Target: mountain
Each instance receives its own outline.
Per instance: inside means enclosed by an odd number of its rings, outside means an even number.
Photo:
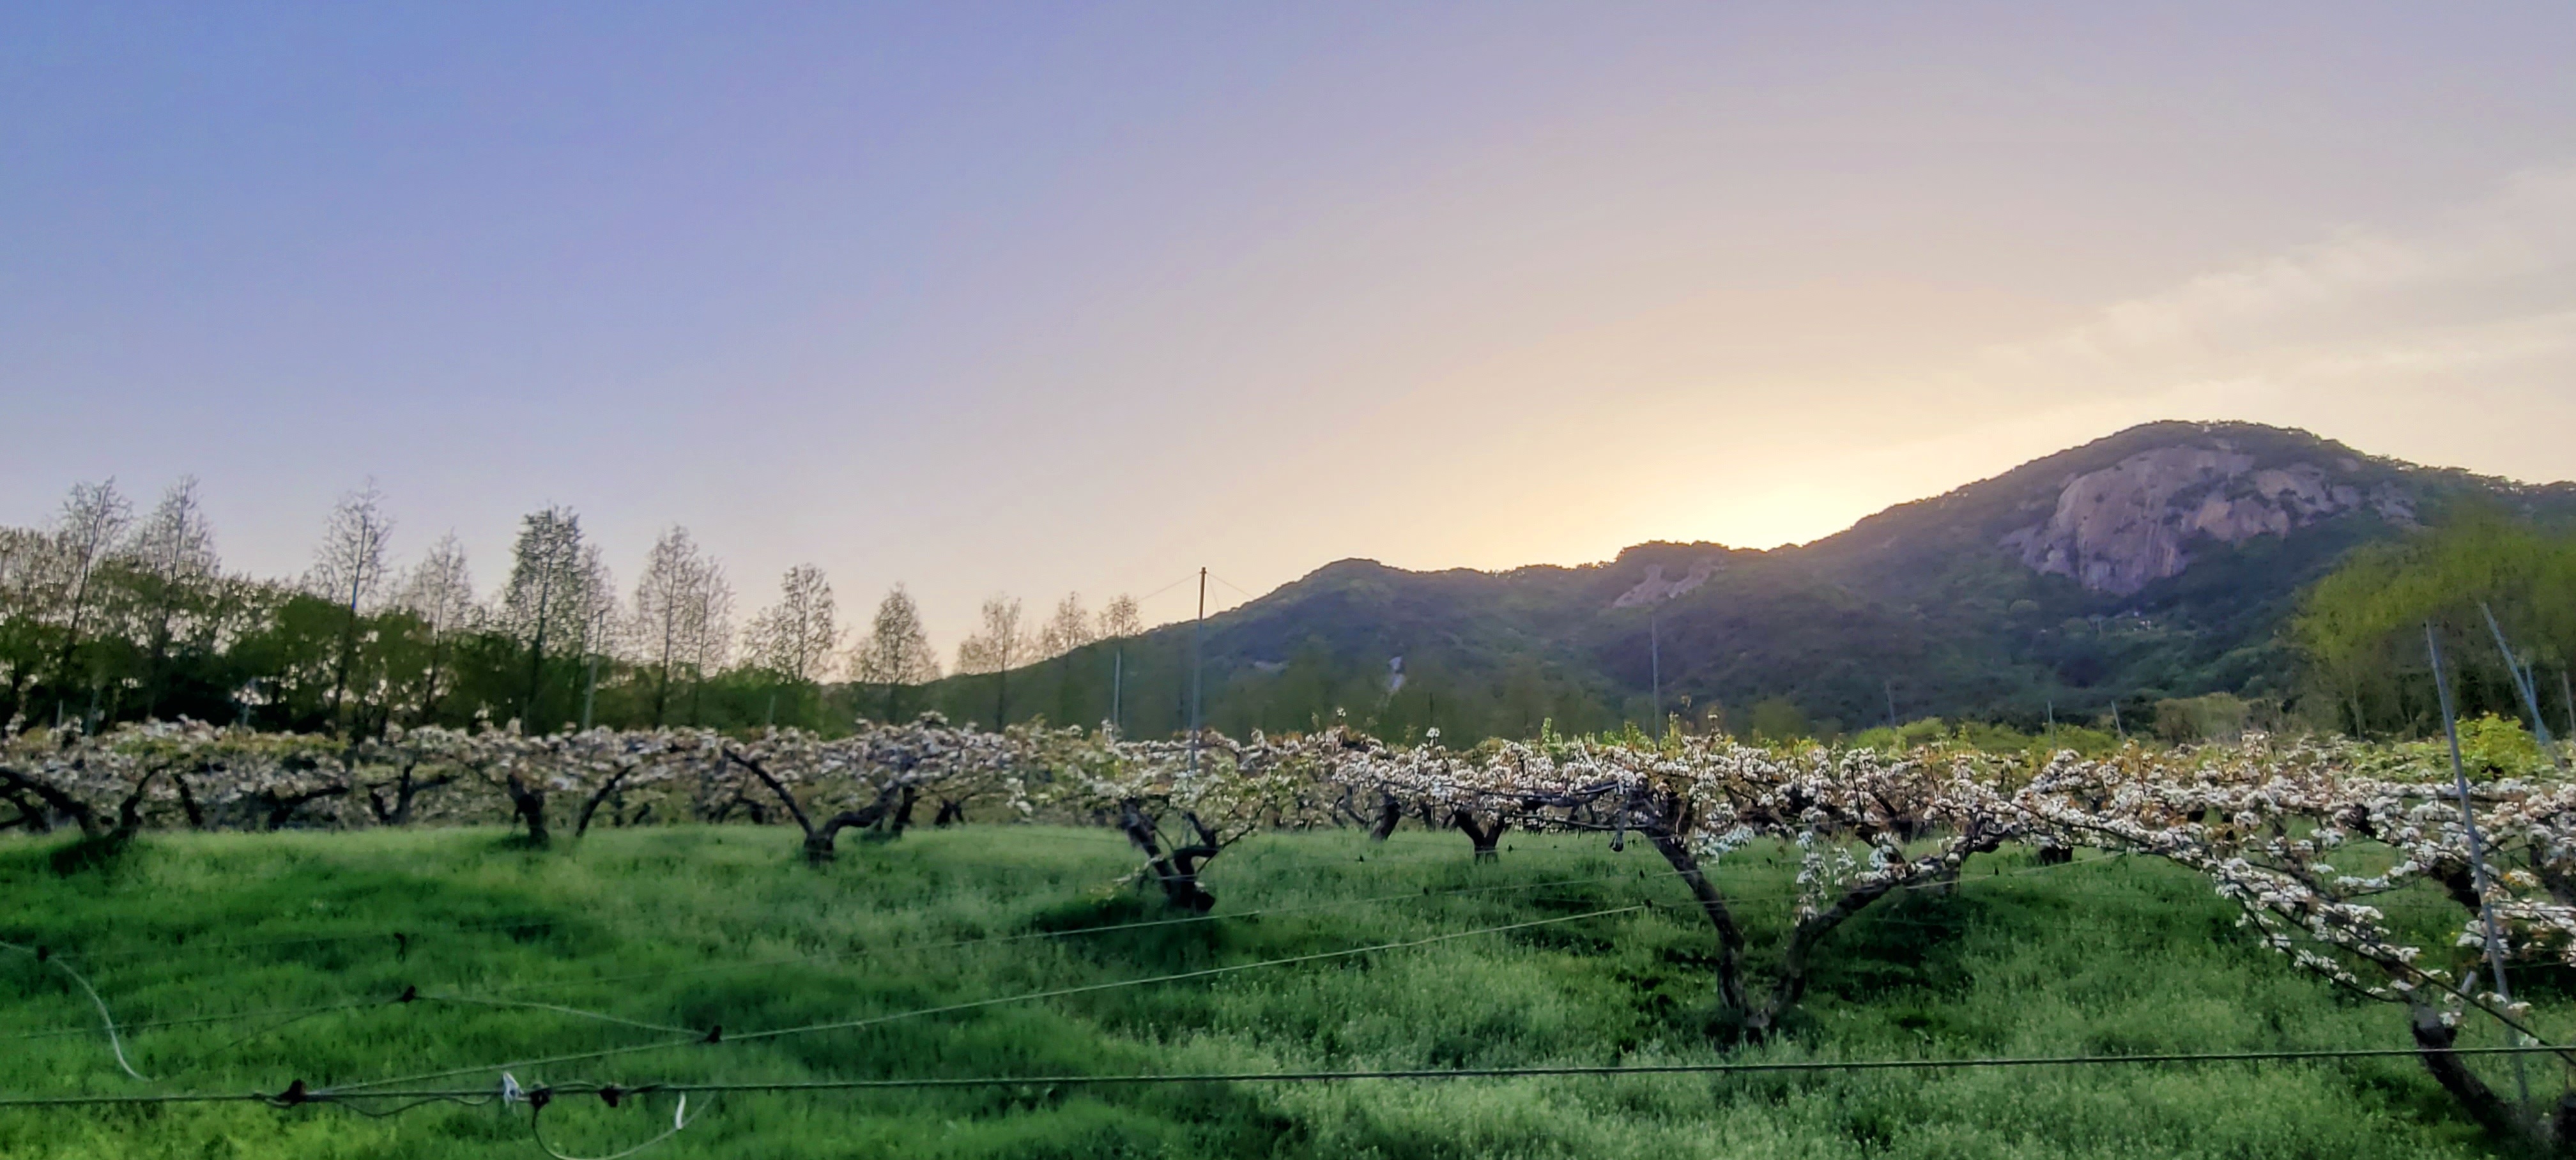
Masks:
[[[1571,730],[1653,719],[1658,683],[1665,711],[1726,714],[1739,728],[1754,705],[1789,706],[1829,730],[1932,715],[2034,723],[2051,711],[2076,717],[2211,691],[2286,698],[2295,666],[2280,632],[2299,592],[2358,544],[2407,534],[2457,503],[2496,505],[2549,523],[2576,522],[2576,484],[2534,486],[2371,456],[2303,431],[2240,423],[2162,422],[2135,427],[1935,497],[1890,508],[1822,541],[1760,552],[1707,543],[1647,543],[1591,566],[1413,572],[1363,560],[1340,560],[1203,625],[1205,719],[1221,728],[1300,728],[1341,707],[1389,732],[1437,724],[1450,734],[1529,733],[1545,718]],[[965,716],[1099,720],[1111,702],[1102,670],[1115,671],[1119,714],[1133,732],[1158,732],[1186,720],[1188,624],[1034,665],[996,697],[995,677],[951,677],[939,701]]]

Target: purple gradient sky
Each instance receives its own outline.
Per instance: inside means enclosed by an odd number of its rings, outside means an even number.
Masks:
[[[2576,473],[2576,10],[2553,4],[2092,6],[1402,5],[142,6],[54,3],[0,10],[0,522],[39,523],[73,480],[112,476],[143,499],[182,471],[201,476],[229,564],[265,574],[300,572],[334,495],[373,475],[390,496],[405,557],[454,528],[493,586],[517,516],[548,501],[574,505],[627,579],[659,526],[681,521],[723,557],[750,607],[789,563],[824,564],[854,621],[897,579],[918,593],[946,650],[985,594],[1145,593],[1202,565],[1255,592],[1354,554],[1414,567],[1591,561],[1646,538],[1790,542],[2143,419],[2233,417],[2302,425],[2373,451],[2537,480]],[[1149,619],[1186,614],[1179,589],[1148,605]]]

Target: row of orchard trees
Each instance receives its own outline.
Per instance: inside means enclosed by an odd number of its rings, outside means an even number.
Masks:
[[[662,533],[642,558],[631,587],[620,584],[574,512],[553,506],[524,517],[498,590],[479,590],[462,545],[450,534],[404,563],[384,500],[372,487],[343,497],[330,514],[306,575],[284,582],[226,572],[194,480],[180,480],[143,513],[112,482],[77,485],[44,528],[0,528],[0,722],[49,727],[185,717],[302,732],[381,736],[396,727],[463,726],[485,713],[548,727],[597,721],[633,726],[811,724],[862,714],[898,721],[942,671],[912,599],[898,584],[859,633],[845,626],[829,578],[811,564],[787,570],[774,601],[738,621],[736,593],[721,564],[679,526]],[[998,672],[1095,642],[1142,632],[1134,601],[1121,597],[1095,618],[1069,596],[1043,624],[1026,623],[1018,600],[989,601],[982,630],[959,648],[960,672]],[[826,684],[846,680],[852,704],[825,706]]]
[[[591,730],[536,737],[513,729],[394,729],[355,741],[174,723],[134,726],[104,734],[22,732],[0,744],[0,826],[75,826],[99,841],[121,842],[146,826],[263,826],[514,819],[538,843],[559,828],[683,818],[793,823],[818,861],[853,827],[897,836],[927,807],[938,825],[975,816],[1086,822],[1119,828],[1138,851],[1140,880],[1190,911],[1214,905],[1203,875],[1233,844],[1260,830],[1353,824],[1382,838],[1409,817],[1463,832],[1481,858],[1510,830],[1599,834],[1614,848],[1641,841],[1669,866],[1714,938],[1715,991],[1746,1038],[1777,1035],[1840,926],[1897,892],[1949,885],[1976,859],[2011,843],[2039,849],[2043,865],[2085,848],[2164,860],[2207,878],[2264,947],[2358,997],[2402,1007],[2424,1065],[2475,1119],[2499,1134],[2562,1150],[2576,1144],[2576,1094],[2544,1114],[2500,1096],[2453,1049],[2463,1021],[2476,1011],[2530,1033],[2530,1008],[2508,997],[2507,970],[2576,965],[2576,785],[2560,779],[2482,781],[2470,793],[2480,836],[2473,838],[2460,794],[2408,750],[2251,737],[2240,745],[2169,752],[2129,747],[2102,759],[2061,752],[2039,764],[1962,749],[1763,748],[1716,736],[1553,738],[1448,749],[1436,740],[1396,746],[1341,727],[1299,736],[1154,740],[1031,725],[990,733],[929,716],[833,739],[787,729],[734,738],[706,730]],[[1761,842],[1798,851],[1796,894],[1785,934],[1761,947],[1718,871],[1730,853]],[[2451,911],[2449,924],[2410,927],[2392,920],[2383,905],[2401,892]]]

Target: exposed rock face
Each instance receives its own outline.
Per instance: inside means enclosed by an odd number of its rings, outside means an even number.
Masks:
[[[1721,565],[1714,559],[1703,559],[1694,563],[1686,575],[1676,578],[1667,578],[1662,564],[1649,564],[1646,576],[1641,582],[1612,601],[1611,608],[1632,607],[1669,600],[1704,584]]]
[[[2180,574],[2191,564],[2190,546],[2201,536],[2227,545],[2290,531],[2368,505],[2395,522],[2411,522],[2412,508],[2401,495],[2336,483],[2323,468],[2304,462],[2258,469],[2256,458],[2221,443],[2210,447],[2174,446],[2140,452],[2113,466],[2072,477],[2065,484],[2047,521],[2009,533],[2002,541],[2035,571],[2071,576],[2088,589],[2122,595],[2134,593],[2154,581]]]

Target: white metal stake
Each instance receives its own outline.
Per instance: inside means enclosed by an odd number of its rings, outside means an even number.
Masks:
[[[2540,710],[2531,676],[2517,660],[2489,606],[2481,601],[2480,608],[2503,657],[2508,674],[2528,713],[2538,746],[2562,772],[2567,768],[2566,758],[2555,745]]]
[[[2436,632],[2431,622],[2426,623],[2426,638],[2437,689],[2473,872],[2473,883],[2480,899],[2486,953],[2499,997],[2509,1004],[2511,1000],[2502,950],[2500,932],[2488,891],[2488,874],[2483,855],[2483,840],[2475,824],[2469,785],[2464,772],[2454,712]],[[2528,1110],[2531,1100],[2527,1075],[2520,1054],[2514,1056],[2517,1085],[2522,1108]]]

